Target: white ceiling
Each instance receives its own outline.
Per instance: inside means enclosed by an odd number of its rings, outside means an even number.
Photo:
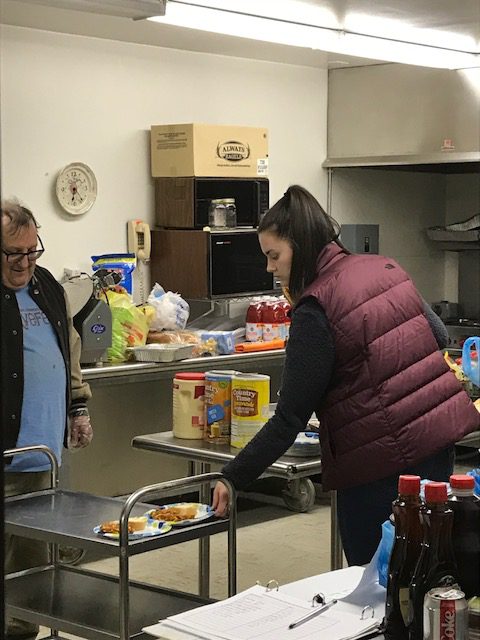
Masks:
[[[57,6],[44,6],[37,3],[48,0],[32,0],[33,4],[23,0],[0,0],[0,21],[5,24],[36,28],[45,30],[119,40],[124,41],[231,56],[268,60],[325,68],[374,64],[380,61],[288,46],[270,44],[144,21],[134,21],[130,19],[62,9]],[[346,17],[353,13],[371,16],[373,26],[378,19],[397,20],[418,30],[415,35],[416,41],[422,42],[422,30],[437,30],[442,36],[453,33],[472,38],[475,44],[475,50],[480,52],[480,0],[303,0],[309,4],[329,10],[335,15],[339,25],[343,25]],[[238,0],[224,0],[225,7],[232,8]],[[50,0],[53,5],[59,0]],[[168,15],[168,1],[166,10]]]

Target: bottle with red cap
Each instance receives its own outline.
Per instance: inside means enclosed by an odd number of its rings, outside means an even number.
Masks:
[[[476,596],[480,596],[480,498],[474,494],[474,479],[471,475],[450,475],[451,494],[449,498],[449,505],[453,512],[453,547],[458,569],[459,584],[467,599]]]
[[[420,496],[420,476],[412,475],[400,475],[398,482],[398,496],[391,505],[395,521],[395,537],[389,564],[387,588],[385,622],[385,638],[393,640],[408,640],[408,632],[409,586],[419,556],[423,534],[420,518],[420,509],[422,502]]]
[[[283,338],[283,327],[284,323],[281,318],[284,317],[284,310],[280,306],[278,300],[274,299],[263,304],[262,315],[263,329],[262,333],[263,337],[263,341],[269,341]]]
[[[420,509],[420,517],[423,529],[423,537],[419,559],[416,565],[409,588],[409,640],[423,640],[423,610],[425,594],[432,588],[458,584],[458,573],[454,555],[452,540],[453,518],[453,511],[448,503],[447,484],[443,482],[430,482],[425,485],[425,502]]]
[[[250,342],[262,341],[263,328],[262,313],[263,302],[259,300],[253,300],[247,309],[246,320],[246,340]]]
[[[291,306],[289,302],[285,299],[280,299],[279,304],[283,311],[283,316],[282,320],[283,324],[283,339],[288,340],[289,336],[290,327],[291,321],[289,314],[291,310]]]

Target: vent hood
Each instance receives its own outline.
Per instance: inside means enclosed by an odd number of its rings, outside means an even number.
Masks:
[[[20,0],[33,4],[44,5],[46,6],[105,15],[137,19],[143,19],[154,16],[165,15],[166,0]]]
[[[377,167],[448,172],[470,172],[480,170],[480,69],[454,71],[391,64],[329,71],[327,159],[322,165],[327,168],[340,167]]]

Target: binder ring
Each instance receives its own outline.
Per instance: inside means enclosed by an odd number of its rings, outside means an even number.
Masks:
[[[363,607],[360,617],[361,620],[367,619],[368,617],[373,618],[375,614],[374,608],[370,605],[367,605]],[[365,614],[370,611],[372,612],[368,615]]]
[[[313,607],[317,604],[323,605],[324,603],[325,605],[325,596],[322,592],[315,594],[312,599],[312,607]]]
[[[266,587],[265,586],[266,591],[270,591],[273,590],[278,591],[279,589],[279,584],[276,580],[272,579],[267,582]]]

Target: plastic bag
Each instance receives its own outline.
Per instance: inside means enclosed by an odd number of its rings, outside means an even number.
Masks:
[[[127,347],[140,346],[145,345],[149,327],[148,319],[144,313],[140,309],[136,307],[129,295],[125,293],[119,293],[108,290],[106,294],[112,315],[112,345],[107,351],[109,361],[114,362],[121,362],[127,360]]]
[[[121,275],[120,285],[124,287],[129,294],[132,294],[132,273],[136,266],[136,259],[135,254],[130,254],[105,254],[98,256],[90,256],[93,262],[92,269],[94,272],[100,269],[106,269],[117,272]]]
[[[377,560],[377,566],[379,578],[379,584],[385,587],[387,587],[389,563],[394,541],[395,533],[395,528],[389,519],[382,524],[382,537],[379,544]]]
[[[474,491],[475,494],[479,497],[480,497],[480,468],[475,468],[470,471],[467,472],[467,475],[469,475],[473,477],[475,482]]]
[[[178,293],[174,293],[170,291],[167,292],[156,282],[148,298],[147,303],[155,309],[155,316],[151,324],[151,329],[155,331],[160,331],[164,329],[168,329],[172,330],[179,329],[184,329],[188,321],[190,309],[188,304]]]

